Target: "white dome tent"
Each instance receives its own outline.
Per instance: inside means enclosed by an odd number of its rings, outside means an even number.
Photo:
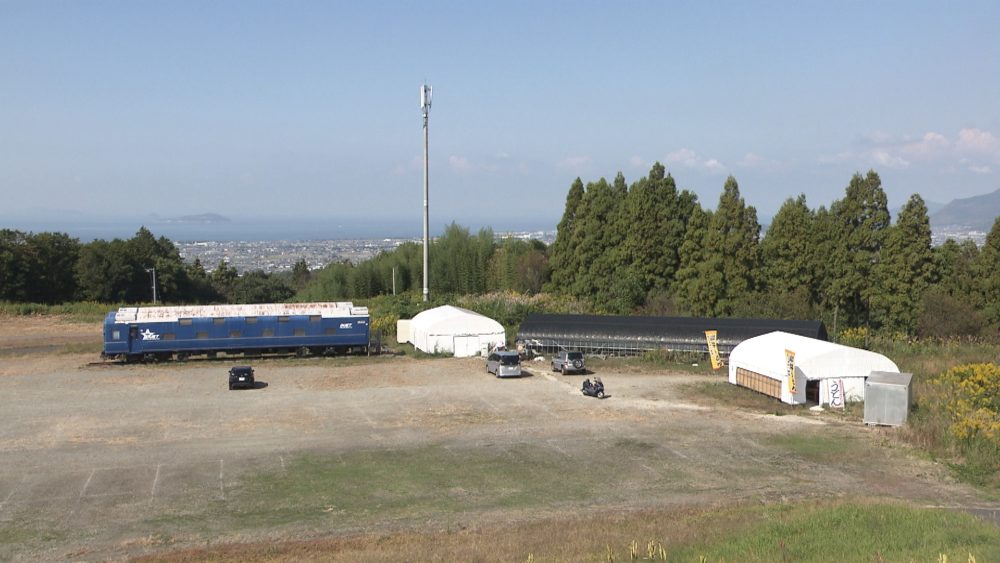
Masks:
[[[894,361],[878,353],[778,331],[748,339],[734,348],[729,357],[729,382],[769,395],[789,404],[817,404],[838,407],[846,402],[864,400],[865,380],[872,371],[900,373]],[[790,362],[794,364],[794,390],[788,374]]]
[[[463,308],[446,305],[419,313],[410,321],[400,320],[397,325],[397,338],[401,339],[408,334],[408,341],[420,350],[429,353],[452,353],[457,357],[466,357],[478,355],[485,355],[492,349],[505,345],[506,341],[505,329],[499,322],[480,314]]]

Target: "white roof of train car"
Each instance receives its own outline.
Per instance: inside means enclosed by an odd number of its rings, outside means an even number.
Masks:
[[[146,322],[165,322],[176,321],[181,318],[210,318],[270,316],[319,315],[324,318],[352,316],[368,316],[367,307],[356,307],[350,302],[315,302],[313,303],[289,303],[226,305],[203,305],[160,307],[122,307],[115,314],[115,323]]]

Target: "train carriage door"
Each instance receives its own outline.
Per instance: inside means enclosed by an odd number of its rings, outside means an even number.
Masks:
[[[139,339],[138,327],[135,325],[130,325],[128,333],[128,346],[127,351],[130,353],[134,351],[133,347],[133,343],[138,341]]]

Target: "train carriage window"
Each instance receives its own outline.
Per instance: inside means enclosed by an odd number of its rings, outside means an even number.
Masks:
[[[183,318],[179,319],[179,325],[182,326],[188,326],[192,325],[193,321],[191,318]]]
[[[325,335],[332,335],[336,334],[336,328],[332,327],[329,327],[324,330]]]
[[[225,318],[215,317],[217,318],[213,318],[213,324],[217,325],[221,325],[225,323]]]
[[[301,328],[297,328],[293,330],[293,335],[296,336],[305,336],[305,330]]]
[[[248,324],[256,324],[258,319],[256,318],[258,317],[246,317],[245,322]]]
[[[315,323],[320,322],[322,316],[318,315],[312,315],[308,318],[310,322]]]
[[[264,328],[262,332],[262,336],[266,337],[270,337],[274,336],[274,329],[272,328]]]
[[[287,322],[289,321],[289,317],[287,316],[279,316],[278,318],[278,322]]]
[[[230,337],[237,338],[241,336],[241,332],[238,330],[232,330],[228,333]]]
[[[207,331],[198,331],[196,334],[196,338],[201,339],[207,339],[208,335]]]
[[[165,333],[161,336],[163,340],[175,340],[175,334],[173,333]]]
[[[120,340],[121,336],[121,334],[119,330],[113,330],[112,333],[112,339],[115,340]]]

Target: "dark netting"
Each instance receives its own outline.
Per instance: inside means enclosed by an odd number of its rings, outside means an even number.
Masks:
[[[726,356],[737,345],[747,339],[775,331],[781,331],[827,341],[827,333],[822,321],[716,318],[606,316],[586,315],[528,314],[522,323],[517,338],[519,345],[534,353],[547,353],[563,350],[578,350],[588,354],[613,355],[634,355],[653,350],[708,353],[705,331],[717,330],[719,351]]]

